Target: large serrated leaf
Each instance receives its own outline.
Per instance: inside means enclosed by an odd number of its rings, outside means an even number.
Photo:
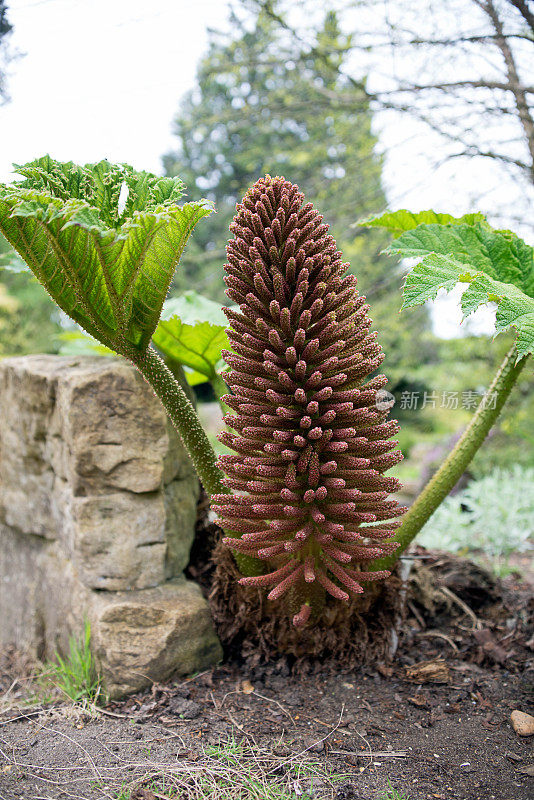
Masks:
[[[441,288],[448,292],[459,283],[470,284],[463,293],[461,303],[464,317],[469,315],[481,305],[490,302],[497,302],[496,325],[497,334],[512,327],[517,331],[517,345],[518,359],[534,351],[534,249],[511,231],[492,229],[482,214],[468,214],[458,218],[429,211],[414,213],[402,210],[363,220],[361,224],[384,227],[399,237],[385,251],[406,258],[419,258],[423,259],[406,276],[402,308],[413,307],[434,299]]]
[[[188,291],[178,298],[172,299],[165,303],[161,319],[153,336],[153,341],[164,356],[178,362],[194,371],[195,383],[198,372],[210,381],[215,377],[221,357],[221,351],[229,346],[226,330],[227,321],[219,305],[193,291]]]
[[[450,290],[459,283],[469,283],[468,287],[462,296],[461,307],[465,318],[482,304],[493,302],[497,303],[496,324],[496,332],[499,333],[514,327],[517,333],[516,343],[518,359],[534,352],[534,299],[526,294],[513,284],[501,282],[449,256],[431,253],[415,266],[406,277],[402,307],[407,308],[422,304],[435,298],[440,289]]]
[[[388,211],[359,220],[355,225],[366,227],[376,227],[385,228],[396,237],[407,231],[412,230],[423,224],[460,224],[465,223],[470,225],[478,222],[482,224],[485,222],[485,216],[479,212],[469,213],[459,217],[455,217],[449,214],[436,212],[432,210],[427,210],[419,212],[412,212],[405,209],[394,211]]]
[[[534,249],[517,236],[509,231],[498,231],[479,223],[471,225],[463,224],[451,225],[425,224],[403,234],[388,248],[386,252],[404,257],[423,257],[433,253],[451,257],[456,261],[467,265],[485,273],[494,279],[507,283],[513,283],[529,296],[534,296]]]
[[[178,179],[161,178],[146,172],[137,173],[127,165],[112,165],[106,162],[81,166],[53,161],[49,155],[16,169],[26,180],[10,185],[0,185],[0,230],[62,309],[91,335],[120,352],[124,343],[139,350],[146,348],[156,327],[170,282],[187,241],[197,222],[212,210],[205,202],[176,205],[184,187]]]

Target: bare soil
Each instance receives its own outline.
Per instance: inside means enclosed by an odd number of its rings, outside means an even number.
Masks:
[[[221,667],[187,680],[159,686],[98,711],[59,702],[46,707],[21,706],[27,664],[11,651],[0,661],[0,691],[8,694],[0,720],[0,800],[41,800],[118,798],[121,786],[128,786],[133,800],[159,800],[170,795],[147,787],[155,774],[201,770],[206,748],[234,738],[270,755],[276,775],[305,761],[321,762],[344,777],[338,782],[314,782],[314,796],[351,800],[376,800],[390,785],[413,800],[528,800],[534,797],[534,738],[521,738],[511,729],[510,714],[515,708],[531,713],[534,686],[533,585],[511,576],[501,583],[464,560],[428,553],[414,572],[409,585],[407,611],[395,660],[343,671],[321,663],[305,666],[285,658],[259,663],[234,657]],[[307,786],[295,784],[295,799]],[[193,788],[181,797],[196,798]]]

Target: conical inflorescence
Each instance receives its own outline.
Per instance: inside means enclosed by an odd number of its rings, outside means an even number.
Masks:
[[[231,229],[234,239],[228,243],[226,271],[227,295],[239,305],[239,310],[226,309],[232,351],[222,353],[230,369],[225,378],[233,393],[223,398],[235,414],[228,414],[224,420],[235,433],[223,432],[219,439],[236,453],[219,457],[227,487],[234,492],[212,497],[221,526],[233,534],[224,540],[234,551],[267,561],[265,575],[241,578],[241,582],[271,589],[268,598],[275,601],[290,590],[295,609],[294,624],[306,624],[318,590],[343,601],[363,590],[360,582],[387,577],[387,572],[366,572],[364,563],[392,552],[397,546],[389,540],[400,523],[394,520],[405,510],[387,496],[400,486],[397,480],[382,474],[402,457],[391,438],[398,430],[397,421],[386,421],[387,410],[381,410],[376,394],[388,380],[382,374],[368,380],[384,358],[371,327],[365,298],[360,296],[323,219],[297,188],[283,178],[266,176],[254,185],[239,204]]]

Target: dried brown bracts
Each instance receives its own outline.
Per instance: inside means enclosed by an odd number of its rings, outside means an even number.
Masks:
[[[397,421],[385,421],[388,412],[377,407],[377,393],[387,381],[382,374],[364,382],[380,365],[384,357],[371,327],[366,300],[357,293],[355,277],[348,274],[326,223],[295,185],[280,177],[259,179],[238,206],[231,230],[235,238],[228,243],[226,273],[227,294],[240,308],[226,311],[232,350],[222,354],[231,369],[225,378],[233,393],[223,399],[235,413],[226,415],[225,422],[235,433],[223,432],[219,439],[237,454],[220,456],[219,463],[226,475],[224,483],[234,493],[217,495],[212,499],[222,527],[233,534],[224,540],[234,551],[268,561],[269,572],[258,577],[243,577],[240,582],[270,588],[269,599],[276,600],[289,590],[299,609],[293,620],[297,626],[307,623],[312,598],[319,587],[341,601],[363,591],[360,582],[387,577],[387,572],[365,572],[364,563],[391,552],[397,547],[389,540],[400,523],[392,521],[405,510],[387,496],[400,487],[397,480],[382,473],[403,458],[390,437],[398,431]]]

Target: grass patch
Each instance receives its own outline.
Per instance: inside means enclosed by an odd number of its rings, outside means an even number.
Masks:
[[[392,785],[388,782],[389,785],[387,790],[379,796],[379,800],[410,800],[409,795],[400,792],[391,786]]]
[[[310,800],[320,798],[334,798],[336,794],[335,786],[340,782],[353,778],[353,775],[335,773],[328,765],[301,753],[286,757],[278,757],[272,751],[263,749],[245,740],[238,741],[233,737],[217,746],[205,747],[201,755],[160,768],[156,767],[142,779],[123,786],[114,796],[114,800],[131,800],[138,797],[162,796],[167,800],[255,800]]]
[[[84,630],[80,640],[73,636],[69,637],[69,652],[63,659],[56,650],[56,661],[46,663],[39,677],[40,687],[46,692],[51,683],[62,694],[75,702],[84,701],[92,703],[96,703],[103,700],[103,694],[101,682],[90,648],[91,631],[89,622],[87,620],[84,624]]]

